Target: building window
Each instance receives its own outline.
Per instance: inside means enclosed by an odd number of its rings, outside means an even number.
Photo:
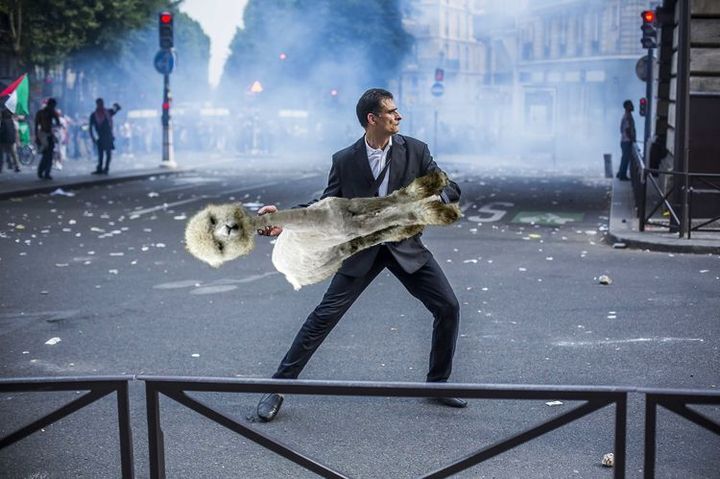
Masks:
[[[576,19],[575,23],[576,25],[575,34],[575,38],[576,54],[581,56],[583,52],[584,40],[584,15],[579,15]]]
[[[550,57],[552,41],[552,20],[546,19],[543,23],[543,57],[548,58]]]
[[[567,52],[567,44],[568,28],[569,22],[567,17],[561,17],[559,21],[559,43],[558,48],[560,56],[565,56]]]
[[[618,4],[614,4],[610,9],[611,19],[610,25],[612,30],[617,30],[619,27],[619,25],[620,9]]]
[[[523,60],[532,60],[533,58],[533,46],[532,42],[525,42],[522,47],[522,56]]]
[[[591,19],[591,46],[592,54],[596,55],[600,53],[600,47],[601,27],[602,21],[601,14],[599,11],[595,11]]]

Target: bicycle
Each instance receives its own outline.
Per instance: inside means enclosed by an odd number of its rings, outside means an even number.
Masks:
[[[20,142],[19,146],[17,150],[19,162],[25,166],[29,166],[33,164],[39,153],[35,146],[32,143],[30,139],[30,128],[27,122],[23,119],[18,119],[18,130]]]

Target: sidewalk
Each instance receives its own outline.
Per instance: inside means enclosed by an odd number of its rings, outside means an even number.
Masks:
[[[192,168],[187,166],[187,162],[179,161],[180,166],[176,168],[162,167],[160,154],[146,154],[137,156],[128,156],[118,155],[112,158],[109,175],[95,175],[91,173],[95,170],[96,164],[95,160],[91,161],[85,158],[79,159],[66,159],[61,170],[53,167],[51,174],[54,180],[42,180],[37,177],[37,161],[31,165],[27,166],[21,165],[21,172],[17,173],[5,167],[0,175],[0,200],[23,196],[53,192],[59,188],[65,191],[89,186],[122,182],[147,178],[153,176],[170,175],[189,172]]]
[[[720,232],[693,232],[691,239],[679,238],[677,233],[672,233],[665,229],[653,231],[649,231],[647,227],[644,232],[639,232],[639,221],[636,215],[631,182],[623,181],[613,178],[609,229],[609,237],[613,243],[624,243],[628,247],[671,252],[705,254],[720,254]]]

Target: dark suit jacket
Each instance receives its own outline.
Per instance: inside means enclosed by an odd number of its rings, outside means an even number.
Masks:
[[[349,198],[374,196],[375,192],[372,188],[375,180],[370,167],[363,136],[351,146],[335,153],[332,158],[332,165],[329,175],[328,184],[321,197],[338,197]],[[388,172],[388,194],[411,183],[415,179],[440,169],[434,161],[426,144],[414,138],[396,134],[389,154],[391,161]],[[386,243],[393,256],[406,272],[413,273],[425,264],[433,256],[422,243],[419,234],[399,242]],[[366,274],[372,265],[379,250],[380,245],[359,252],[345,260],[339,272],[350,276],[357,277]],[[455,202],[459,200],[460,190],[457,184],[451,181],[443,191],[448,202]],[[301,206],[308,206],[318,200]]]

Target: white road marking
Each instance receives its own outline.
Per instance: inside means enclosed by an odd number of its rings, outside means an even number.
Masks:
[[[700,338],[687,338],[665,337],[653,337],[649,338],[639,338],[617,339],[608,339],[592,341],[559,341],[552,343],[557,346],[571,346],[569,347],[580,346],[607,345],[634,343],[658,343],[681,342],[704,342],[704,339]]]
[[[193,188],[207,184],[206,182],[197,182],[199,183],[181,185],[161,190],[161,193],[166,193],[179,191]]]
[[[153,286],[154,289],[175,289],[191,287],[195,287],[200,285],[200,281],[191,279],[192,280],[184,280],[166,283],[158,284]]]
[[[128,210],[128,214],[133,220],[140,216],[162,210],[170,209],[174,207],[202,200],[215,199],[241,192],[271,186],[297,181],[318,176],[318,174],[305,174],[291,179],[279,181],[270,181],[252,185],[246,185],[240,188],[233,190],[226,190],[214,195],[203,195],[196,197],[169,203],[165,203],[149,208],[138,210]]]
[[[235,285],[218,285],[216,286],[210,286],[198,288],[191,291],[190,290],[190,294],[195,295],[199,295],[214,294],[226,292],[234,290],[239,287]]]
[[[163,203],[163,204],[141,210],[128,211],[129,216],[130,215],[131,219],[139,216],[158,211],[193,202],[203,199],[209,198],[208,196],[202,195],[203,196],[183,200],[175,202],[169,203]]]

